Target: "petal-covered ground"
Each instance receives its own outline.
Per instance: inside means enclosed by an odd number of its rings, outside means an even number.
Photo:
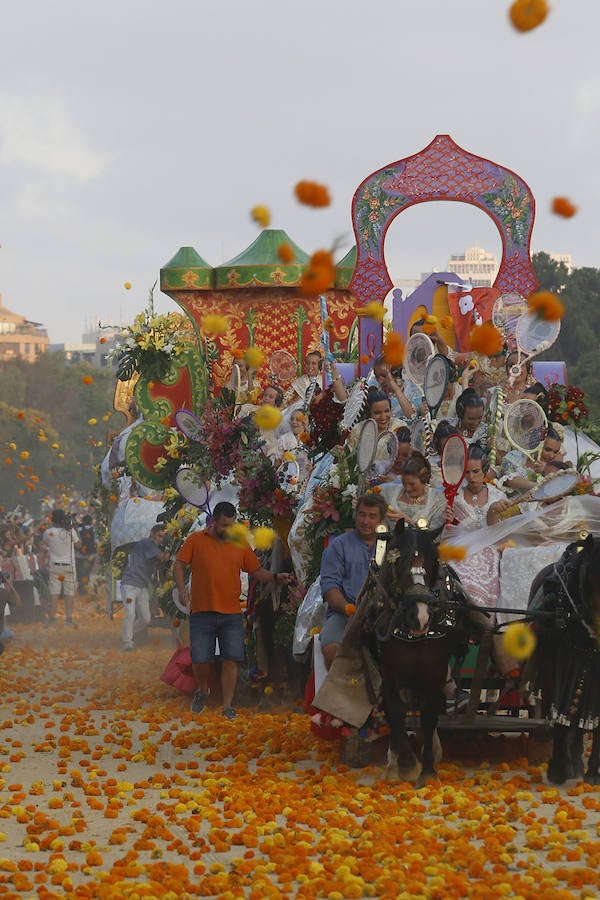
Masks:
[[[132,653],[120,652],[120,620],[101,617],[81,602],[75,626],[14,625],[15,636],[0,659],[2,683],[0,719],[0,897],[146,898],[150,897],[349,898],[355,897],[410,898],[500,897],[543,898],[597,897],[600,893],[600,788],[571,782],[561,790],[547,785],[544,774],[548,746],[527,737],[479,737],[447,743],[438,781],[416,792],[411,785],[385,781],[382,763],[357,772],[340,765],[339,745],[320,741],[310,733],[308,716],[288,709],[240,709],[237,721],[223,720],[217,706],[196,717],[189,712],[189,699],[158,680],[175,646],[169,630],[150,629],[151,642]]]

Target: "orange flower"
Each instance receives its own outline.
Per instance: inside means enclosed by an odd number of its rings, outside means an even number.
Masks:
[[[101,344],[105,344],[107,340],[106,337],[100,337],[99,339],[99,343]]]
[[[547,321],[559,321],[564,315],[565,310],[563,304],[556,295],[548,291],[539,291],[530,296],[527,301],[529,311],[537,315],[538,317]]]
[[[19,419],[24,419],[25,415],[26,414],[22,411],[18,411],[20,412],[17,412],[16,417]]]
[[[63,575],[58,575],[57,578],[58,581],[62,582],[65,580],[65,576]]]
[[[4,459],[6,465],[10,465],[12,464],[12,460],[10,457],[6,457],[5,460]]]
[[[234,359],[239,360],[243,359],[244,355],[244,351],[242,351],[242,350],[237,348],[232,350],[232,355]]]
[[[348,618],[354,615],[356,611],[356,607],[355,604],[351,603],[346,603],[345,606],[345,614]]]
[[[363,365],[367,365],[369,362],[370,358],[368,354],[365,354],[361,355],[361,362]]]
[[[514,28],[520,32],[527,32],[539,26],[547,17],[549,10],[546,0],[514,0],[509,9],[509,17]]]
[[[577,207],[566,197],[554,197],[551,208],[553,213],[565,218],[569,218],[575,215],[577,211]]]
[[[484,322],[482,325],[472,328],[468,337],[468,350],[480,353],[486,356],[491,357],[501,352],[503,345],[503,337],[499,330],[490,322]]]
[[[445,561],[461,561],[465,559],[467,554],[466,548],[462,546],[453,546],[441,541],[438,547],[438,559]]]
[[[299,287],[300,293],[304,296],[316,296],[333,287],[335,272],[327,266],[311,264],[302,274]]]
[[[278,248],[277,251],[279,259],[285,264],[291,264],[295,259],[295,254],[293,249],[290,245],[286,243],[281,243]]]
[[[299,439],[302,443],[306,444],[310,442],[311,438],[310,433],[305,431],[299,435]]]
[[[446,329],[447,330],[452,328],[453,326],[453,321],[452,317],[449,315],[443,317],[440,322],[442,328]]]
[[[82,383],[86,385],[91,385],[93,382],[93,377],[89,375],[86,375],[82,377]]]
[[[426,322],[425,322],[422,327],[423,333],[427,335],[431,335],[434,334],[436,326],[430,323]]]
[[[327,187],[312,181],[303,180],[297,183],[294,190],[297,198],[303,204],[316,208],[329,206],[331,202],[330,196]]]
[[[383,354],[386,364],[391,367],[402,365],[404,357],[404,343],[400,335],[396,331],[391,331],[387,336],[383,346]]]

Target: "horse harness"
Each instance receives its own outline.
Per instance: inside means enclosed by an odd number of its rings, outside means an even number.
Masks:
[[[586,619],[586,613],[592,614],[591,607],[589,610],[584,588],[587,572],[587,564],[581,561],[580,554],[584,549],[584,540],[580,540],[566,548],[559,561],[553,565],[552,574],[544,580],[543,593],[545,598],[548,594],[555,596],[558,608],[564,610],[568,607],[561,617],[557,616],[557,626],[566,627],[568,618],[574,619],[584,629],[594,645],[594,651],[599,653],[595,632]],[[574,599],[573,593],[580,599],[579,607]]]
[[[386,590],[376,572],[371,573],[376,585],[376,595],[367,614],[367,619],[378,642],[384,643],[392,639],[413,643],[427,640],[443,638],[452,630],[456,628],[459,620],[465,609],[465,599],[447,567],[443,566],[442,576],[434,586],[426,586],[424,582],[425,569],[419,565],[412,565],[410,571],[412,582],[402,594],[402,598],[407,598],[412,604],[422,603],[426,605],[428,612],[427,625],[420,631],[408,628],[404,620],[405,610],[402,603],[396,602]]]

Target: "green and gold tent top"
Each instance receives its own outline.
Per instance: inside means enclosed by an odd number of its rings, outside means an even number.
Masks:
[[[293,287],[298,285],[303,271],[310,257],[280,229],[264,229],[247,249],[231,260],[214,268],[214,277],[213,284],[215,289],[222,289],[283,286]],[[291,264],[284,264],[279,257],[278,250],[281,244],[288,244],[294,252],[295,258]]]
[[[336,266],[335,288],[339,289],[348,289],[356,264],[357,256],[357,249],[355,245]]]
[[[172,290],[210,290],[213,286],[212,268],[196,251],[193,247],[181,247],[174,257],[160,269],[160,289],[166,293]]]

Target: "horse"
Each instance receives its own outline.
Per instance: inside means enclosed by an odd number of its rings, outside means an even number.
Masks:
[[[390,733],[388,756],[388,773],[391,777],[397,771],[401,780],[417,780],[419,785],[436,775],[434,746],[438,716],[444,702],[443,690],[448,678],[449,662],[453,656],[460,660],[466,652],[470,628],[467,597],[451,570],[438,560],[434,539],[438,534],[419,528],[407,527],[401,520],[389,540],[380,572],[374,576],[376,585],[369,598],[363,627],[371,642],[372,651],[378,660],[381,673],[384,710]],[[407,734],[406,717],[412,697],[420,711],[423,745],[420,769]]]
[[[552,784],[563,784],[567,779],[584,776],[582,756],[584,730],[593,732],[592,748],[584,780],[593,785],[600,784],[599,766],[600,762],[600,539],[588,535],[568,545],[559,561],[542,569],[535,578],[530,589],[529,607],[535,617],[535,611],[552,612],[552,617],[543,617],[536,626],[537,647],[524,672],[524,678],[529,678],[533,690],[541,693],[543,713],[553,722],[552,755],[548,763],[547,778]]]

